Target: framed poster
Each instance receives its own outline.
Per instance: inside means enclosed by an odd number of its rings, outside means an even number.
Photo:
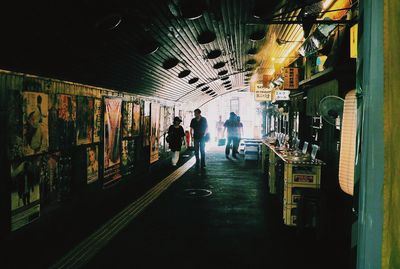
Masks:
[[[59,145],[60,149],[63,148],[68,148],[75,145],[76,139],[76,96],[64,95],[58,95],[58,116],[57,131],[59,138]]]
[[[133,106],[133,126],[132,135],[134,136],[138,136],[140,135],[141,117],[141,107],[140,102],[135,102]]]
[[[122,142],[121,163],[121,169],[122,175],[127,175],[132,174],[134,170],[135,154],[135,141],[133,140],[123,140]]]
[[[94,112],[94,102],[93,98],[88,97],[84,96],[77,96],[76,123],[76,144],[79,145],[92,143],[93,139]]]
[[[159,147],[160,127],[160,104],[152,103],[151,106],[151,110],[150,141],[150,163],[152,163],[156,162],[159,158]]]
[[[86,150],[87,178],[87,184],[93,183],[94,182],[98,180],[99,174],[98,155],[98,147],[97,145],[93,145],[89,147],[88,146]]]
[[[43,167],[41,162],[41,158],[40,156],[13,162],[11,165],[11,230],[14,231],[26,225],[40,217],[40,176],[42,173]]]
[[[58,131],[58,98],[57,94],[49,94],[48,120],[49,138],[49,151],[55,151],[59,150],[60,146],[60,141]]]
[[[121,178],[120,169],[120,160],[121,126],[122,99],[118,98],[105,98],[104,101],[105,106],[104,119],[104,186],[106,186]]]
[[[128,102],[124,101],[123,103],[122,112],[122,123],[123,121],[122,128],[122,137],[125,138],[132,137],[133,133],[133,102]]]
[[[94,99],[94,113],[93,140],[94,143],[100,142],[101,135],[102,117],[102,101],[99,99]]]
[[[149,146],[150,144],[150,121],[151,123],[150,114],[150,102],[146,101],[144,103],[144,116],[143,135],[143,146]]]
[[[24,155],[27,156],[38,154],[44,152],[48,150],[48,137],[49,139],[48,130],[48,95],[43,93],[29,92],[23,92],[23,133]]]

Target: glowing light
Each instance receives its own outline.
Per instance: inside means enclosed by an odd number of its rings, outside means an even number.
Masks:
[[[325,10],[332,4],[333,0],[325,0],[323,4],[323,9]]]

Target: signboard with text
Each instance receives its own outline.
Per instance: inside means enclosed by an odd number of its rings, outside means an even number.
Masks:
[[[266,88],[264,88],[262,84],[258,84],[255,91],[255,100],[258,101],[271,101],[272,99],[272,92],[270,89]]]
[[[298,68],[284,68],[284,89],[298,89],[299,85],[299,72]]]
[[[290,100],[289,94],[290,96],[290,91],[284,90],[278,90],[276,91],[275,92],[275,100],[278,101],[286,101]]]

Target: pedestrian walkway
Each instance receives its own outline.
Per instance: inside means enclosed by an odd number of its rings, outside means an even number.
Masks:
[[[118,234],[87,263],[85,268],[157,268],[161,266],[171,268],[295,268],[333,268],[334,262],[326,260],[320,265],[327,253],[312,236],[306,237],[297,235],[295,229],[284,226],[281,220],[278,203],[275,198],[268,195],[266,181],[262,175],[257,163],[241,160],[226,160],[222,149],[208,153],[206,170],[197,170],[194,166],[187,172]]]

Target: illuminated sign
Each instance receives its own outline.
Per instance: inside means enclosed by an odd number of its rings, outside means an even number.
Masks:
[[[275,92],[275,100],[278,101],[286,101],[290,100],[289,94],[290,96],[290,91],[284,90],[278,90],[276,91]]]

